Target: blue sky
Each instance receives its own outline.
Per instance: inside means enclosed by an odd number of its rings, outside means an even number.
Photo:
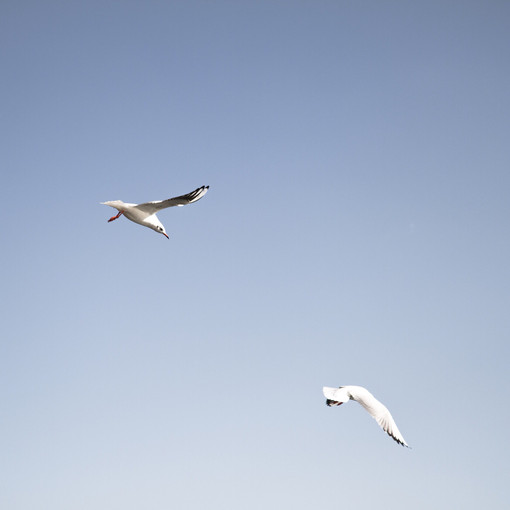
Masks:
[[[506,2],[442,2],[320,1],[192,2],[136,1],[3,2],[0,8],[2,132],[2,312],[0,354],[1,421],[0,506],[11,509],[248,509],[429,508],[506,509],[508,461],[509,238],[510,5]],[[164,199],[190,191],[207,184],[211,191],[196,204],[159,213],[171,240],[123,219],[107,224],[112,211],[99,202],[119,199],[133,203]],[[397,446],[355,402],[334,410],[325,407],[321,387],[361,384],[388,406],[412,451]]]

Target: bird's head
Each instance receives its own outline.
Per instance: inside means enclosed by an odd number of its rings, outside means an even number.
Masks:
[[[350,400],[350,396],[347,390],[343,387],[337,388],[327,387],[323,387],[323,393],[326,398],[326,405],[331,406],[338,406]]]
[[[169,237],[166,232],[164,227],[156,218],[155,220],[153,219],[149,226],[155,231],[163,235],[168,239],[169,239]]]
[[[166,237],[168,240],[169,238],[169,237],[166,232],[163,226],[161,225],[156,228],[156,231],[160,233]]]

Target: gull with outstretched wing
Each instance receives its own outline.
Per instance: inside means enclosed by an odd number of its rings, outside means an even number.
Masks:
[[[209,186],[203,186],[187,194],[165,200],[149,202],[138,204],[125,203],[119,200],[104,202],[102,204],[110,206],[118,210],[118,214],[110,218],[108,222],[113,221],[123,215],[128,219],[143,226],[150,228],[158,233],[162,234],[169,239],[164,227],[159,220],[156,213],[161,210],[169,207],[186,205],[197,201],[204,196],[209,188]]]
[[[323,387],[323,393],[326,398],[326,405],[331,406],[338,406],[350,400],[354,400],[364,407],[367,412],[373,417],[384,431],[398,443],[404,446],[409,447],[405,441],[388,409],[380,402],[364,387],[352,386],[342,386],[338,388],[327,387]]]

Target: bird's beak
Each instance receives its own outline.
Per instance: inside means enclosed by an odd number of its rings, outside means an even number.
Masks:
[[[169,236],[165,233],[163,231],[163,235],[168,239],[169,239]]]

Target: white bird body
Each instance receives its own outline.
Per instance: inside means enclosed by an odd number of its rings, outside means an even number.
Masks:
[[[363,386],[342,386],[338,388],[326,387],[323,388],[323,393],[327,400],[326,403],[329,406],[338,406],[350,400],[354,400],[364,407],[367,412],[374,418],[382,429],[399,444],[408,447],[393,418],[387,408],[379,401]]]
[[[128,219],[136,223],[149,228],[168,237],[164,227],[157,217],[156,213],[160,210],[174,206],[183,206],[197,201],[204,196],[210,186],[203,186],[190,193],[184,195],[161,201],[156,201],[139,204],[125,203],[120,200],[110,201],[101,203],[119,210],[118,214],[107,221],[111,222],[123,214]]]

